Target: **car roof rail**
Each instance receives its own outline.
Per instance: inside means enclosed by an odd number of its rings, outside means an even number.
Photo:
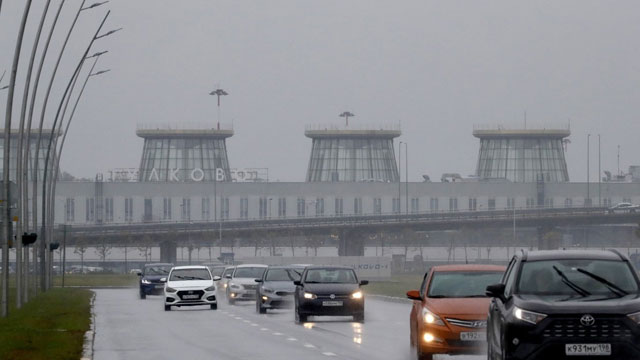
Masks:
[[[528,252],[527,249],[523,249],[525,248],[521,249],[522,256],[522,260],[524,261],[528,260],[527,259]]]
[[[621,252],[616,249],[608,249],[608,251],[612,252],[617,255],[622,259],[620,260],[626,261],[627,259]]]

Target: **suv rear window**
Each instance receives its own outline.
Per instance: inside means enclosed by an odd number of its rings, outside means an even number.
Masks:
[[[591,295],[611,295],[628,293],[633,294],[638,293],[638,284],[630,266],[624,261],[588,259],[562,259],[560,260],[553,260],[531,261],[523,263],[518,285],[518,293],[536,295],[563,295],[570,296],[585,292]]]

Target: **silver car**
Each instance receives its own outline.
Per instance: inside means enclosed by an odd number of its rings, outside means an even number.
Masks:
[[[304,269],[302,266],[269,266],[265,272],[262,278],[254,280],[259,284],[256,291],[256,311],[261,314],[266,313],[267,309],[276,309],[290,307],[293,303],[293,295],[295,291],[294,281],[298,281]]]

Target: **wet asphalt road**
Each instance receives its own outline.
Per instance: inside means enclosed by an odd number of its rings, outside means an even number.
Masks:
[[[256,313],[254,303],[242,303],[232,306],[221,300],[216,311],[204,306],[176,308],[169,312],[163,310],[162,296],[148,296],[146,300],[139,300],[135,289],[115,289],[111,290],[95,290],[96,333],[94,347],[94,360],[137,359],[187,359],[246,360],[250,359],[271,360],[303,359],[308,360],[325,359],[412,360],[408,337],[409,330],[408,319],[411,304],[383,301],[367,297],[364,324],[353,323],[350,318],[332,317],[309,318],[310,322],[301,325],[295,324],[293,310],[280,310],[261,315]],[[435,359],[476,360],[485,359],[485,356],[462,356],[452,357],[442,356]]]

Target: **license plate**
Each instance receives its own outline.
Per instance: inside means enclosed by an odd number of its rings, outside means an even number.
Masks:
[[[341,301],[323,301],[322,304],[324,306],[343,306],[343,302]]]
[[[486,332],[461,332],[460,335],[460,339],[463,341],[482,341],[486,340]]]
[[[200,297],[200,295],[196,295],[198,294],[194,295],[183,295],[183,299],[199,299]]]
[[[611,344],[607,343],[602,343],[598,344],[565,344],[565,354],[569,356],[606,356],[611,355]]]

